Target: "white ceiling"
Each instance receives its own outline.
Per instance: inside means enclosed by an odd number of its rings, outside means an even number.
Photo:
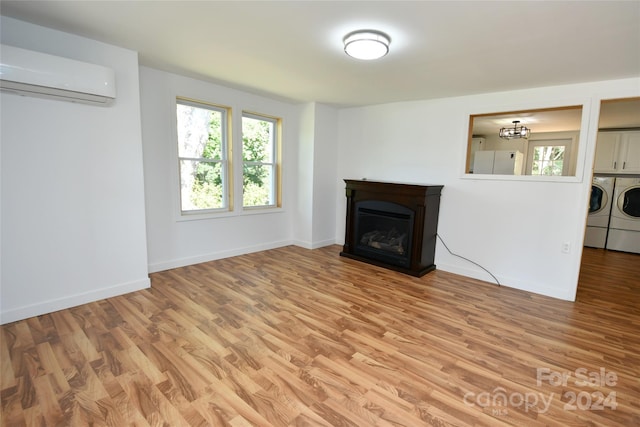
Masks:
[[[350,106],[436,98],[581,82],[640,76],[640,1],[566,1],[512,1],[496,2],[474,1],[256,1],[2,1],[0,13],[7,16],[139,51],[140,64],[294,102],[315,101],[340,106]],[[351,30],[371,28],[387,32],[392,38],[389,55],[378,61],[359,61],[344,55],[341,38]]]

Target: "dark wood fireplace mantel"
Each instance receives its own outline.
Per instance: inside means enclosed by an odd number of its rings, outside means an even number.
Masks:
[[[361,180],[345,180],[347,202],[345,242],[340,255],[419,277],[436,268],[434,261],[440,196],[443,185],[423,185]],[[372,247],[364,243],[369,234],[391,234],[384,228],[390,228],[400,238],[391,240],[398,246],[392,246],[386,243],[376,243]]]

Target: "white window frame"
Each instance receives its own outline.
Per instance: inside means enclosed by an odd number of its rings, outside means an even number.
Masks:
[[[244,165],[251,166],[262,165],[271,167],[271,184],[270,188],[271,192],[270,197],[271,203],[262,205],[256,205],[244,206],[244,196],[242,202],[242,210],[253,210],[269,208],[279,208],[282,206],[281,201],[281,147],[282,121],[279,117],[245,111],[242,114],[242,119],[247,118],[269,122],[273,125],[273,136],[271,142],[272,157],[270,162],[245,161],[241,155],[243,165],[240,186],[244,192],[243,184],[244,180]],[[241,153],[244,153],[244,141],[241,137]]]
[[[562,146],[564,147],[563,160],[563,166],[562,175],[553,175],[556,176],[568,176],[570,171],[570,162],[572,153],[572,149],[574,142],[572,138],[557,138],[559,139],[537,140],[529,140],[527,150],[526,175],[532,175],[532,168],[534,160],[534,151],[536,147],[551,147]],[[546,176],[544,175],[533,175],[536,176]]]
[[[233,210],[232,183],[231,177],[232,177],[231,151],[232,143],[230,136],[231,108],[226,106],[180,97],[176,97],[176,101],[174,111],[174,116],[176,120],[176,140],[177,166],[178,174],[177,178],[178,192],[178,206],[181,217],[191,217],[224,212],[228,212]],[[188,157],[180,157],[177,127],[177,110],[179,105],[189,106],[213,111],[221,113],[221,136],[222,140],[221,155],[221,159],[215,159]],[[181,164],[183,160],[188,161],[197,161],[209,163],[221,163],[222,195],[222,206],[218,208],[208,208],[184,210],[182,207],[182,185]]]

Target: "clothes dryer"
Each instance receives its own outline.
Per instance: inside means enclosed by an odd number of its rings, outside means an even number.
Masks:
[[[632,178],[616,178],[609,230],[606,247],[608,249],[623,251],[627,252],[640,253],[640,177]]]
[[[605,248],[606,242],[613,196],[616,177],[594,177],[592,183],[585,236],[584,246],[599,248]]]

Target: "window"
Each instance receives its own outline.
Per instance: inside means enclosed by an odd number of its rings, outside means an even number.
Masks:
[[[521,151],[524,155],[523,175],[531,175],[536,178],[523,180],[548,181],[542,176],[572,176],[572,180],[563,179],[559,181],[573,182],[580,181],[577,171],[581,169],[582,163],[577,161],[584,149],[586,134],[581,132],[581,128],[588,119],[589,109],[578,104],[572,105],[533,109],[483,113],[470,115],[465,163],[465,173],[474,174],[473,179],[477,179],[481,174],[474,170],[475,153],[482,150],[511,151]],[[529,138],[515,138],[508,140],[499,137],[499,130],[504,127],[512,129],[514,120],[532,130]],[[522,180],[522,177],[513,176],[515,180]],[[482,172],[490,176],[491,172]],[[482,144],[477,143],[482,140]]]
[[[243,184],[243,207],[274,206],[280,206],[279,154],[280,119],[248,113],[243,113],[242,122]]]
[[[194,215],[234,212],[234,201],[242,197],[242,205],[235,210],[281,207],[281,174],[280,151],[281,119],[269,116],[244,112],[238,122],[232,123],[231,108],[178,97],[176,101],[176,115],[180,196],[180,215]],[[234,141],[231,137],[231,128],[242,128],[242,137]],[[242,171],[233,167],[233,163],[242,160]]]
[[[541,176],[564,176],[568,175],[568,167],[570,160],[570,156],[571,140],[541,140],[539,141],[531,141],[529,147],[529,163],[527,166],[527,174]]]
[[[564,150],[564,146],[541,146],[534,148],[534,156],[532,168],[532,175],[562,176]]]
[[[228,175],[230,176],[228,132],[228,122],[230,118],[229,109],[219,106],[199,103],[184,99],[177,98],[177,128],[181,213],[199,213],[218,210],[228,210],[230,206]]]

